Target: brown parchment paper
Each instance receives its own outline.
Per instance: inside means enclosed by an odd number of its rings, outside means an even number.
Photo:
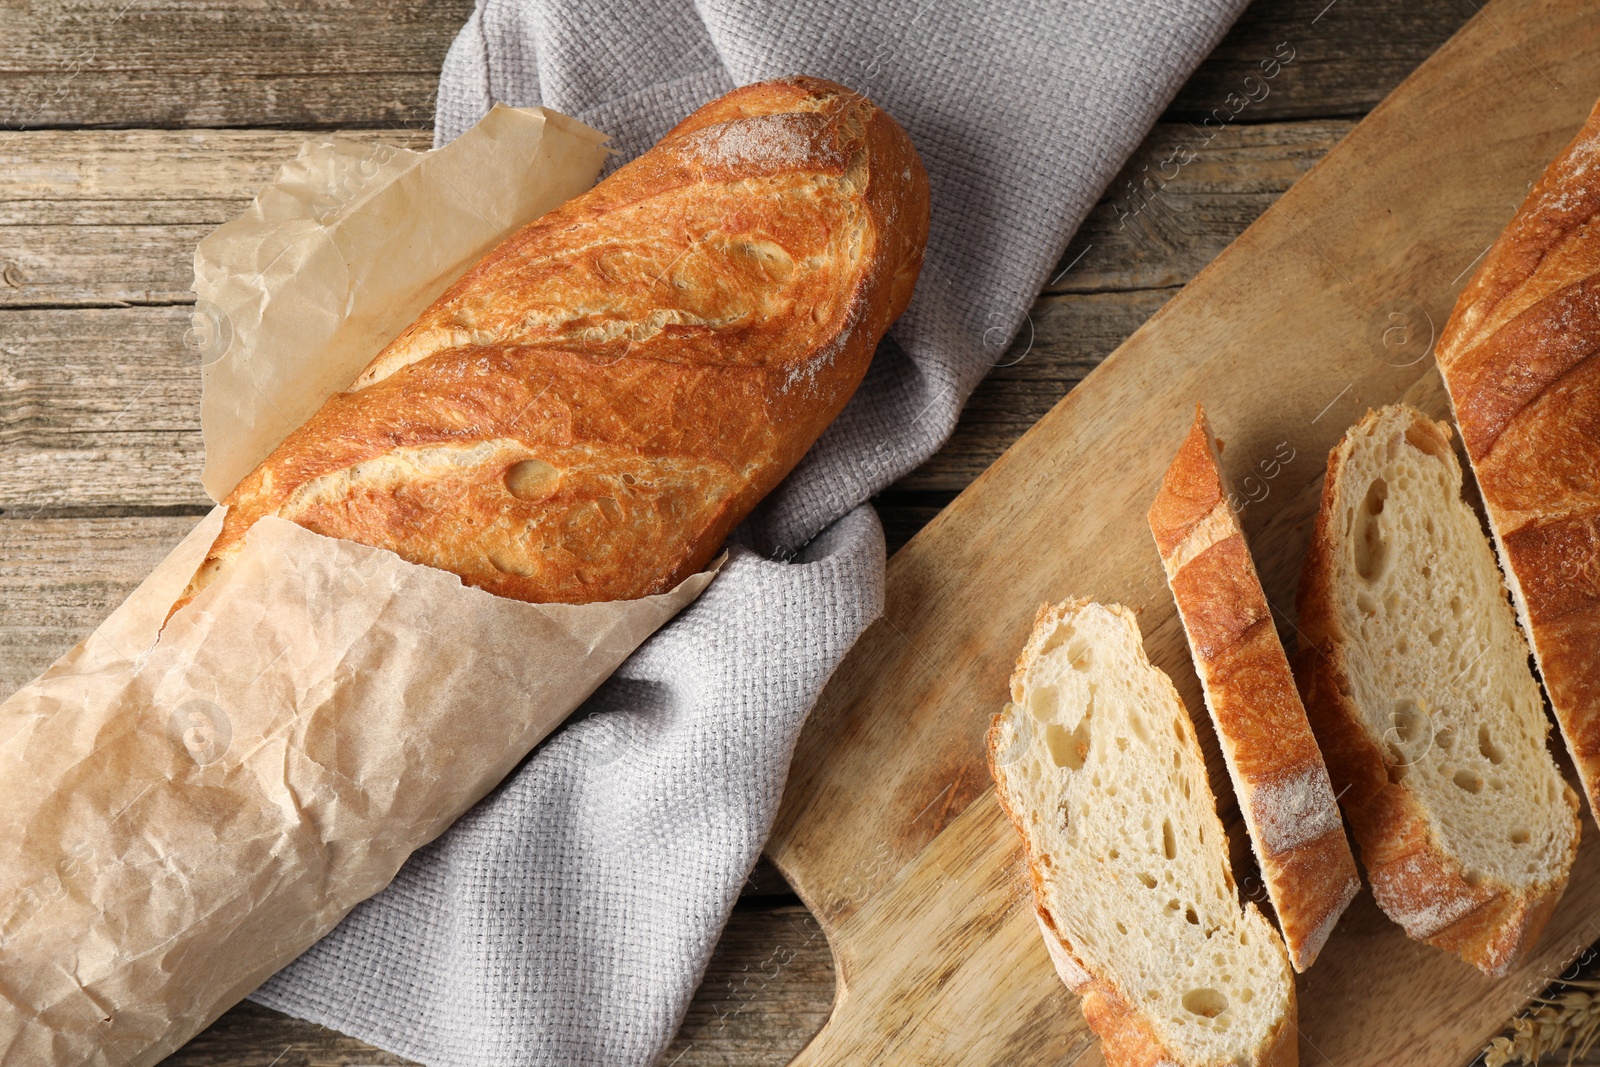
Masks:
[[[220,528],[225,508],[216,508],[98,630],[0,707],[0,1067],[52,1064],[140,1067],[160,1060],[333,927],[353,906],[386,886],[409,854],[435,837],[498,782],[644,640],[710,583],[709,571],[660,596],[603,605],[529,605],[463,586],[455,576],[269,517],[254,525],[236,562],[162,625]],[[441,152],[378,162],[359,196],[336,199],[357,149],[304,152],[233,229],[197,253],[198,286],[233,307],[255,301],[256,315],[235,329],[205,389],[210,411],[240,411],[251,417],[216,421],[217,486],[282,436],[259,415],[264,408],[311,412],[498,236],[593,182],[600,163],[599,136],[559,116],[498,110],[484,122],[494,143],[459,149],[459,159],[502,168],[474,180],[534,184],[493,204],[454,197],[469,176]],[[464,202],[485,225],[448,241],[439,227],[461,221]],[[375,259],[396,257],[396,241],[411,242],[416,275]],[[580,149],[553,151],[550,132],[562,132]],[[280,277],[284,262],[307,264]]]

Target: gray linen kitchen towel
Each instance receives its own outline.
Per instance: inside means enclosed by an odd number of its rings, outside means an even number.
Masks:
[[[893,0],[856,4],[809,0],[481,0],[446,59],[438,97],[436,141],[448,142],[498,102],[558,109],[610,134],[622,162],[642,152],[693,109],[740,84],[802,72],[835,80],[866,94],[907,128],[931,176],[932,226],[924,269],[911,307],[881,346],[860,392],[796,470],[740,532],[728,567],[700,600],[641,648],[559,733],[441,839],[412,858],[392,885],[254,995],[260,1003],[324,1023],[430,1065],[647,1064],[658,1060],[682,1018],[727,916],[772,824],[798,731],[831,671],[882,606],[883,534],[866,499],[924,461],[948,438],[966,397],[1006,348],[1074,230],[1184,80],[1230,25],[1245,0]]]

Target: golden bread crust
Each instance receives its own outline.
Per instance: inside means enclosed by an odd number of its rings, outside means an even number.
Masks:
[[[1535,941],[1567,884],[1564,874],[1556,883],[1520,890],[1492,879],[1473,880],[1433,834],[1427,814],[1403,780],[1392,780],[1383,748],[1367,729],[1352,698],[1344,651],[1346,639],[1338,614],[1334,566],[1343,538],[1336,506],[1346,452],[1343,441],[1330,452],[1321,504],[1297,594],[1298,626],[1307,644],[1296,656],[1295,667],[1304,703],[1360,854],[1375,900],[1412,938],[1453,952],[1491,976],[1503,976]],[[1427,451],[1449,450],[1450,428],[1415,411],[1407,437]],[[1370,411],[1348,434],[1346,440],[1382,416]],[[1576,823],[1577,801],[1571,790],[1564,790]]]
[[[1521,621],[1532,646],[1545,687],[1592,808],[1600,798],[1600,358],[1600,135],[1599,107],[1570,145],[1552,162],[1463,291],[1442,334],[1436,354],[1477,479]]]
[[[317,532],[387,549],[502,596],[534,602],[584,602],[633,598],[663,591],[705,566],[734,526],[786,475],[853,394],[883,334],[909,303],[926,240],[929,208],[926,174],[906,133],[861,95],[821,79],[793,78],[740,88],[691,114],[652,149],[589,191],[527,225],[489,253],[232,491],[226,523],[191,592],[240,548],[247,529],[263,515],[279,515]]]
[[[1228,496],[1214,441],[1202,409],[1197,407],[1194,423],[1168,469],[1148,517],[1188,639],[1261,872],[1295,969],[1302,972],[1313,962],[1343,910],[1359,891],[1360,883],[1330,780],[1271,617],[1271,612]]]

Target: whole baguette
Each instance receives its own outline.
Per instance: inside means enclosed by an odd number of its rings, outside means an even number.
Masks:
[[[232,490],[226,523],[187,593],[195,594],[238,552],[249,527],[264,515],[278,515],[316,532],[386,549],[501,596],[527,601],[576,603],[635,598],[667,590],[708,563],[728,534],[791,469],[851,397],[887,327],[906,309],[919,271],[930,217],[926,175],[907,135],[889,116],[857,93],[821,79],[799,77],[745,86],[699,109],[644,154],[586,193],[524,227],[486,256]]]
[[[1600,805],[1600,358],[1600,180],[1600,111],[1598,107],[1566,150],[1549,165],[1462,293],[1441,335],[1436,355],[1485,507],[1519,618],[1526,632],[1555,715],[1593,809]]]
[[[1219,455],[1223,444],[1214,438],[1203,409],[1197,406],[1192,427],[1171,463],[1147,515],[1203,686],[1205,698],[1265,884],[1295,969],[1303,972],[1315,959],[1343,911],[1361,888],[1329,775],[1307,717],[1229,494]]]

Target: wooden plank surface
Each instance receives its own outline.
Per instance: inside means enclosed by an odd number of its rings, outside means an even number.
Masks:
[[[471,0],[344,0],[331,3],[283,0],[39,0],[0,7],[0,93],[7,128],[80,127],[376,126],[431,130],[438,73],[450,43],[472,9]]]
[[[338,138],[416,149],[431,148],[431,133],[403,130],[321,132],[298,130],[38,131],[4,140],[6,167],[0,174],[0,308],[55,308],[192,303],[193,255],[196,243],[216,226],[237,216],[283,163],[293,158],[305,141]]]
[[[1253,4],[1176,97],[1168,116],[1199,122],[1225,108],[1238,121],[1255,122],[1284,119],[1365,115],[1481,8],[1478,0],[1415,0],[1393,3],[1380,0],[1288,0]],[[1263,89],[1246,80],[1261,73],[1260,61],[1273,56],[1282,44],[1291,48],[1295,59]],[[1228,101],[1231,93],[1250,101],[1246,105]]]
[[[7,128],[104,127],[394,126],[430,129],[437,74],[448,46],[472,8],[471,0],[396,0],[258,3],[254,0],[37,0],[0,7],[0,109]],[[1173,117],[1201,122],[1234,95],[1256,95],[1237,122],[1364,114],[1475,11],[1469,0],[1269,0],[1254,4],[1173,104]],[[1265,95],[1245,81],[1286,41],[1297,55]]]
[[[1600,24],[1589,5],[1557,0],[1496,0],[1164,308],[891,560],[886,611],[832,679],[803,736],[770,853],[827,930],[840,963],[839,1007],[797,1063],[926,1062],[1054,1063],[1087,1036],[1031,925],[1015,836],[998,813],[980,746],[1038,601],[1083,594],[1136,607],[1152,660],[1174,678],[1191,709],[1202,707],[1192,665],[1143,516],[1197,402],[1204,402],[1238,472],[1287,445],[1296,456],[1243,516],[1270,601],[1290,605],[1324,456],[1363,409],[1407,394],[1442,412],[1426,334],[1442,321],[1471,265],[1507,220],[1532,179],[1581,124],[1600,84]],[[1577,871],[1539,947],[1508,981],[1491,982],[1452,957],[1414,943],[1365,905],[1340,927],[1301,987],[1301,1061],[1358,1064],[1463,1062],[1599,932],[1589,915],[1600,902],[1600,848],[1592,824]],[[1395,335],[1396,314],[1415,333]]]

